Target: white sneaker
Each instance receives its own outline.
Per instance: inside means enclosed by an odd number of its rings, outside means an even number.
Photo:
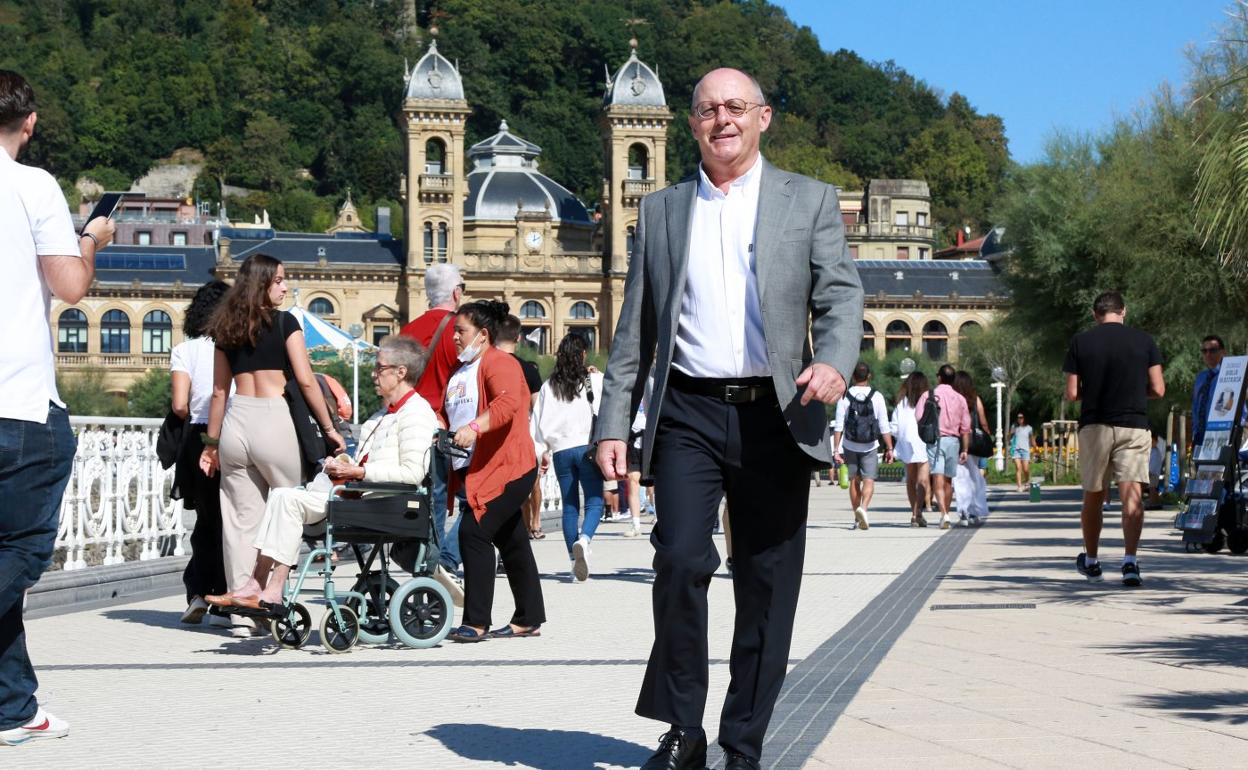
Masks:
[[[962,527],[969,527],[969,521],[966,516],[960,516],[958,521],[957,526]]]
[[[940,521],[940,527],[942,530],[951,528],[951,519],[949,514],[943,514]]]
[[[191,601],[181,617],[180,622],[186,624],[198,624],[202,621],[204,614],[208,611],[209,606],[201,596],[195,596]]]
[[[859,507],[854,510],[854,514],[857,528],[861,530],[868,530],[870,525],[868,519],[866,509]]]
[[[433,573],[433,578],[447,590],[455,607],[463,609],[464,604],[464,591],[462,586],[454,575],[453,575],[440,564],[438,564]]]
[[[0,732],[0,742],[13,747],[39,738],[59,738],[68,736],[70,724],[39,707],[34,718],[25,725]]]
[[[578,581],[586,581],[589,577],[589,561],[590,551],[589,542],[586,538],[581,537],[573,544],[573,561],[572,570],[574,578]]]
[[[622,534],[627,537],[637,537],[641,535],[640,523],[634,523],[631,527]]]

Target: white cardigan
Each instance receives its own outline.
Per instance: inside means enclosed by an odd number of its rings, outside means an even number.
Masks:
[[[576,398],[569,402],[562,401],[556,396],[548,380],[539,392],[533,420],[535,442],[539,450],[551,453],[587,445],[589,441],[593,420],[599,409],[603,393],[603,373],[594,372],[589,375],[594,398],[591,406],[584,388],[579,391]]]
[[[427,401],[414,392],[397,412],[390,414],[384,408],[369,418],[361,428],[361,442],[356,451],[356,461],[367,455],[367,461],[364,465],[366,482],[386,482],[419,485],[429,472],[429,460],[435,433],[438,428],[436,416]]]

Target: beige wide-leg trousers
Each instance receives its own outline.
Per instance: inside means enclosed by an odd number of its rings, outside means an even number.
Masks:
[[[271,491],[263,519],[258,529],[254,546],[263,555],[281,564],[293,566],[297,561],[305,525],[318,523],[326,518],[327,498],[325,493],[295,488],[278,488]]]
[[[256,560],[255,541],[271,489],[297,486],[300,482],[300,456],[294,427],[285,398],[258,398],[235,394],[229,401],[220,438],[221,507],[224,562],[228,589],[232,592],[242,586],[253,572]]]

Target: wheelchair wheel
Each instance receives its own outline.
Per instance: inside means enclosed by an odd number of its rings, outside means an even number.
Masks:
[[[1234,554],[1241,555],[1248,552],[1248,530],[1236,529],[1228,531],[1227,540],[1229,550]]]
[[[384,644],[390,639],[390,627],[388,610],[390,601],[400,584],[393,578],[388,578],[383,586],[380,573],[373,572],[366,575],[360,575],[350,590],[368,597],[366,602],[353,597],[346,600],[345,604],[354,611],[359,619],[359,635],[361,643],[370,644]]]
[[[360,626],[359,619],[354,610],[344,604],[340,604],[338,608],[341,618],[341,623],[337,620],[333,607],[329,608],[323,616],[320,626],[321,642],[328,652],[335,653],[341,653],[349,650],[360,640]]]
[[[1206,553],[1215,554],[1221,551],[1226,541],[1225,533],[1220,529],[1215,532],[1213,539],[1210,542],[1203,545],[1203,548]]]
[[[391,599],[389,615],[391,632],[407,646],[415,648],[428,648],[437,645],[448,635],[453,623],[454,607],[448,592],[441,584],[429,577],[416,577],[400,586]]]
[[[312,633],[312,623],[310,614],[306,607],[300,603],[294,603],[286,618],[274,618],[270,623],[270,630],[274,639],[281,647],[289,649],[299,649],[306,643]]]

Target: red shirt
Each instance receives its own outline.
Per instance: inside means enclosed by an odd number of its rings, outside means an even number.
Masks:
[[[447,385],[450,376],[459,365],[458,356],[454,343],[453,317],[447,324],[439,340],[438,349],[431,352],[430,359],[416,387],[416,391],[427,401],[436,413],[441,412]],[[436,308],[428,311],[401,328],[400,333],[428,347],[441,320],[455,312]]]

